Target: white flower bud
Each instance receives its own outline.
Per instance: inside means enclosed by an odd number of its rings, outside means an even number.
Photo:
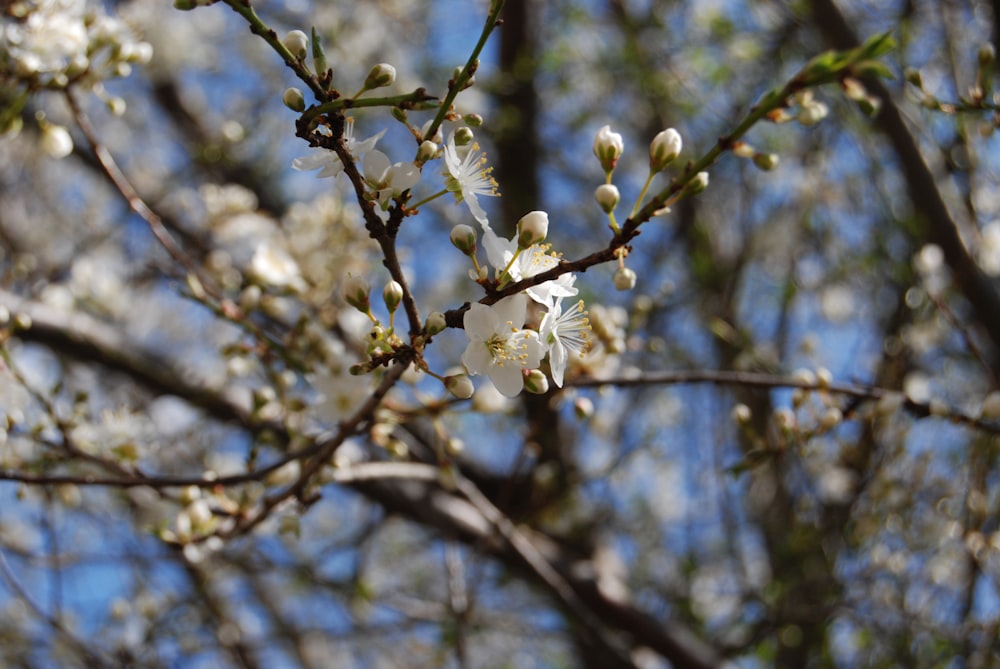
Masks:
[[[620,194],[618,188],[612,184],[601,184],[595,191],[594,196],[596,201],[604,212],[610,214],[616,207],[620,199]]]
[[[445,314],[436,311],[430,313],[427,318],[425,326],[428,335],[435,335],[446,329],[447,325]]]
[[[474,386],[469,376],[464,374],[445,377],[445,386],[449,393],[459,399],[467,399],[473,396],[474,390]]]
[[[756,153],[753,157],[753,161],[754,165],[763,171],[770,171],[778,165],[779,161],[779,155],[772,153]]]
[[[660,172],[670,163],[678,157],[682,147],[682,139],[679,133],[673,127],[657,133],[650,145],[650,171],[654,173]]]
[[[527,392],[534,394],[543,394],[547,392],[549,388],[548,379],[540,370],[535,369],[524,372],[524,387]]]
[[[299,89],[294,87],[290,87],[284,91],[282,99],[285,106],[294,111],[301,112],[305,110],[305,102],[303,92]]]
[[[788,408],[783,407],[775,410],[773,416],[776,425],[783,431],[790,431],[795,429],[796,423],[795,414]]]
[[[636,273],[632,270],[626,267],[621,267],[614,274],[613,280],[615,288],[620,291],[627,291],[633,289],[636,283],[637,277]]]
[[[395,312],[403,298],[403,288],[396,280],[390,280],[383,289],[383,298],[388,311],[391,313]]]
[[[524,249],[541,242],[545,240],[549,221],[547,213],[543,211],[531,211],[520,219],[517,224],[517,230],[518,244],[519,248]]]
[[[360,277],[355,277],[351,276],[346,282],[344,288],[344,296],[349,305],[354,307],[363,313],[368,314],[370,311],[370,303],[369,299],[370,287],[367,281]]]
[[[734,406],[731,412],[731,416],[734,421],[740,425],[745,425],[749,424],[752,417],[752,410],[745,404],[741,403]]]
[[[72,152],[74,144],[71,135],[65,127],[45,122],[42,126],[41,131],[41,145],[43,150],[51,157],[57,159],[61,159],[67,156]]]
[[[817,124],[825,118],[828,114],[828,106],[819,101],[812,100],[807,103],[803,104],[798,112],[797,119],[802,125],[809,126]]]
[[[474,138],[474,133],[469,127],[463,126],[456,129],[454,133],[455,146],[466,146],[473,142]]]
[[[697,194],[703,192],[708,187],[709,181],[709,174],[704,171],[697,173],[697,174],[688,185],[688,192],[691,194]]]
[[[741,158],[752,158],[756,151],[751,144],[741,140],[732,144],[731,149],[734,155]]]
[[[430,140],[425,140],[420,145],[417,152],[416,161],[420,163],[426,162],[432,159],[437,155],[438,149],[438,145]]]
[[[574,401],[574,412],[577,418],[581,420],[589,418],[594,414],[595,408],[592,400],[587,397],[577,397]]]
[[[843,413],[838,407],[831,407],[826,410],[821,418],[820,423],[821,427],[827,430],[833,429],[843,421]]]
[[[298,59],[304,59],[308,52],[308,48],[309,40],[307,35],[301,30],[292,30],[286,36],[283,41],[284,46]]]
[[[472,256],[476,251],[477,247],[475,230],[471,226],[464,224],[458,224],[451,230],[450,240],[452,244],[466,255]]]
[[[594,153],[606,173],[613,171],[624,150],[624,145],[622,135],[618,133],[612,132],[609,125],[605,125],[599,130],[594,139],[593,148]]]
[[[385,63],[380,63],[372,68],[366,78],[364,85],[365,90],[388,86],[394,83],[396,76],[396,71],[393,66]]]

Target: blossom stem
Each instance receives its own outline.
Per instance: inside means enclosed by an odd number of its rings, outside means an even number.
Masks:
[[[620,231],[620,227],[617,222],[613,211],[608,213],[609,224],[613,232],[617,235]]]
[[[438,192],[426,197],[418,202],[413,204],[408,207],[409,210],[416,210],[421,206],[450,192],[446,189],[442,189],[442,190]]]
[[[634,217],[638,213],[640,205],[644,198],[655,175],[653,172],[650,172],[642,189],[634,204],[630,217]]]

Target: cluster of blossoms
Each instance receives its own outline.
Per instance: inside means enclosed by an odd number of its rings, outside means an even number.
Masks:
[[[506,240],[493,230],[479,198],[498,196],[497,184],[470,127],[464,125],[452,131],[444,143],[439,133],[429,136],[429,127],[410,128],[420,142],[414,161],[395,162],[374,147],[384,131],[360,141],[354,134],[353,119],[347,118],[344,125],[343,141],[352,158],[360,163],[367,197],[384,212],[393,204],[413,210],[435,198],[451,192],[457,204],[464,202],[479,226],[457,224],[450,235],[451,243],[471,260],[470,278],[495,292],[559,267],[561,259],[546,242],[549,219],[544,211],[530,211],[519,220],[514,236]],[[461,358],[468,375],[487,375],[501,394],[511,398],[523,391],[546,393],[549,379],[538,367],[547,359],[549,375],[556,385],[562,387],[571,355],[582,356],[591,346],[591,325],[571,272],[563,272],[553,279],[535,284],[491,304],[473,303],[464,314],[463,325],[468,341]],[[402,298],[402,288],[392,280],[382,294],[391,319],[386,328],[371,314],[368,283],[356,278],[348,282],[347,302],[369,317],[372,327],[368,341],[370,361],[354,367],[359,374],[378,366],[378,356],[390,355],[403,343],[394,333],[392,318]],[[610,179],[625,147],[621,135],[604,126],[598,131],[592,148],[607,178],[594,195],[616,234],[620,229],[613,214],[621,195]],[[682,144],[680,134],[672,128],[659,133],[650,144],[649,159],[650,175],[632,213],[634,217],[652,179],[679,156]],[[328,148],[315,148],[311,154],[292,161],[294,170],[320,170],[318,177],[338,176],[344,169],[340,156]],[[444,189],[409,206],[410,190],[419,184],[425,163],[442,158]],[[378,65],[372,71],[358,95],[392,82],[394,72],[390,66]],[[470,397],[474,388],[466,375],[439,377],[452,395]],[[635,286],[636,274],[625,266],[623,246],[614,280],[615,286],[625,291]],[[698,193],[708,186],[708,173],[696,174],[676,197]],[[304,35],[294,31],[284,42],[295,54],[304,54],[308,45]],[[442,313],[430,314],[425,331],[431,337],[446,327]],[[299,96],[286,94],[286,104],[293,109],[301,108]],[[478,249],[484,248],[487,264],[480,264]],[[466,116],[468,125],[478,125],[481,119]],[[316,129],[319,136],[331,136],[323,126]],[[669,211],[667,201],[655,213]]]
[[[61,89],[71,85],[88,89],[103,99],[113,113],[120,114],[125,110],[124,100],[106,95],[102,82],[107,79],[129,76],[133,63],[146,64],[152,57],[152,45],[139,39],[122,20],[104,13],[99,4],[90,7],[86,0],[21,0],[7,5],[0,16],[0,84],[7,88],[5,108],[0,113],[0,132],[18,132],[21,126],[21,111],[28,100],[28,91],[40,88]],[[38,119],[46,152],[58,159],[72,151],[72,141],[66,129],[50,122],[40,115]]]
[[[140,40],[121,19],[104,14],[99,7],[88,6],[86,0],[24,0],[8,5],[0,29],[0,75],[40,86],[61,88],[73,81],[84,80],[92,86],[104,79],[128,76],[132,63],[147,63],[152,57],[152,46]]]
[[[368,198],[386,211],[393,201],[403,202],[409,190],[418,185],[425,163],[441,157],[443,165],[444,189],[419,203],[451,192],[457,204],[464,202],[480,227],[479,233],[470,225],[458,224],[451,234],[452,243],[473,260],[472,279],[485,284],[490,281],[488,266],[480,265],[476,255],[480,240],[493,271],[492,284],[497,290],[558,266],[560,259],[545,242],[549,221],[546,212],[532,211],[519,220],[515,237],[505,240],[494,232],[479,199],[499,194],[486,159],[468,126],[457,127],[442,144],[440,136],[427,137],[427,126],[417,131],[422,140],[414,161],[395,163],[375,147],[383,132],[361,141],[354,136],[353,120],[347,118],[343,140],[352,157],[360,163]],[[538,368],[547,356],[552,380],[561,387],[570,355],[584,353],[589,343],[589,322],[581,300],[566,307],[563,300],[577,295],[573,273],[566,273],[553,280],[536,285],[491,305],[474,304],[465,314],[463,323],[469,342],[461,360],[470,375],[486,374],[501,393],[511,398],[524,390],[546,392],[548,379]],[[369,338],[369,354],[390,353],[400,342],[394,334],[391,321],[387,329],[371,315],[368,284],[355,278],[349,282],[347,301],[371,318],[373,328]],[[345,169],[339,156],[329,149],[317,148],[311,154],[292,161],[294,170],[320,170],[318,177],[336,176]],[[469,397],[474,389],[465,375],[441,377],[449,391],[460,397]],[[399,303],[398,285],[391,281],[383,295],[391,317]],[[428,334],[432,335],[444,328],[442,315],[433,313],[428,320]],[[528,309],[529,300],[543,310],[539,319]],[[531,316],[533,327],[524,326]]]
[[[492,305],[472,304],[463,317],[463,326],[469,341],[461,360],[471,375],[486,374],[503,396],[514,397],[524,389],[543,394],[548,388],[547,378],[537,368],[546,356],[553,381],[561,388],[570,354],[582,355],[589,346],[590,324],[581,299],[564,309],[563,300],[577,295],[575,274],[567,272],[554,279],[527,288],[522,292],[504,298]],[[489,265],[494,268],[493,280],[498,288],[536,276],[557,266],[561,260],[546,242],[549,222],[547,212],[533,210],[519,220],[514,236],[508,240],[497,235],[490,226],[487,215],[478,202],[478,196],[497,196],[496,184],[476,143],[459,146],[454,132],[444,148],[447,184],[457,200],[465,202],[483,230],[481,238]],[[477,233],[471,226],[460,224],[451,231],[451,242],[473,261],[473,271],[469,274],[475,281],[484,282],[490,280],[488,268],[479,264],[477,257]],[[526,328],[529,300],[545,310],[536,329]]]
[[[411,212],[435,198],[451,193],[457,203],[464,203],[479,226],[460,224],[453,228],[450,242],[472,261],[471,278],[494,293],[560,267],[560,257],[546,242],[549,220],[545,211],[530,211],[519,220],[514,236],[507,240],[495,232],[479,199],[498,195],[498,186],[472,131],[482,120],[471,114],[444,141],[440,133],[428,127],[409,127],[419,143],[414,160],[395,162],[375,147],[385,131],[364,139],[355,137],[353,119],[345,119],[342,141],[353,160],[357,162],[367,197],[384,216],[389,209]],[[561,388],[571,355],[581,355],[591,347],[591,324],[575,285],[575,274],[567,271],[491,303],[475,303],[464,313],[463,324],[468,341],[461,358],[468,375],[487,375],[502,394],[511,398],[524,390],[546,392],[549,378]],[[348,281],[347,301],[369,317],[372,327],[367,346],[371,360],[355,367],[358,373],[372,370],[404,344],[393,331],[392,318],[402,299],[402,288],[391,280],[383,294],[391,319],[386,328],[371,314],[368,284],[359,279]],[[611,178],[624,151],[623,137],[605,125],[597,132],[592,148],[606,178],[595,190],[595,200],[607,216],[613,233],[622,232],[614,213],[621,195]],[[655,176],[677,160],[682,150],[682,137],[673,127],[656,134],[649,146],[649,175],[629,217],[635,218]],[[319,177],[335,177],[345,169],[339,154],[322,146],[292,162],[294,170],[319,170]],[[655,212],[642,211],[645,218],[666,213],[679,198],[699,193],[709,186],[707,172],[685,175],[684,186],[674,193],[653,198]],[[411,204],[411,191],[420,184],[426,163],[441,158],[444,189]],[[393,84],[396,70],[385,63],[374,66],[355,98],[373,89]],[[634,271],[626,267],[627,246],[621,245],[613,284],[620,290],[633,289],[637,279]],[[803,124],[815,123],[825,115],[825,105],[805,96],[798,100]],[[453,394],[465,398],[474,390],[466,375],[439,377]],[[308,52],[308,38],[300,31],[292,31],[283,42],[299,60]],[[773,155],[759,155],[746,145],[733,150],[752,158],[765,170],[777,163]],[[305,108],[302,92],[290,88],[284,95],[285,104],[297,112]],[[430,314],[424,331],[431,337],[446,327],[443,314]],[[322,124],[314,130],[318,139],[333,134]],[[480,264],[479,249],[484,249],[487,263]],[[538,369],[547,359],[549,376]]]

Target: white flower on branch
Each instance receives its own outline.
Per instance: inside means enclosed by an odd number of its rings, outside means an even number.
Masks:
[[[463,322],[469,342],[461,360],[471,375],[487,374],[500,393],[508,397],[514,397],[522,391],[524,386],[523,371],[536,368],[546,352],[536,332],[522,329],[526,315],[527,300],[524,294],[517,294],[504,299],[491,306],[474,303],[465,314]]]
[[[444,146],[444,159],[446,170],[446,188],[453,193],[457,202],[465,201],[471,212],[478,222],[487,229],[489,224],[487,215],[478,202],[478,196],[499,196],[498,185],[492,174],[492,167],[487,167],[485,153],[480,152],[478,142],[460,150],[456,145],[454,131]]]
[[[483,236],[483,244],[490,264],[500,272],[506,270],[512,280],[517,281],[529,278],[556,267],[559,263],[559,256],[549,252],[549,245],[535,245],[523,250],[514,258],[518,250],[517,237],[507,240],[496,235],[491,229],[487,228]],[[526,289],[526,293],[535,301],[550,308],[554,300],[578,294],[578,289],[573,287],[576,277],[574,273],[566,273],[553,280]]]
[[[384,210],[388,205],[390,198],[398,197],[404,192],[412,188],[420,180],[420,170],[413,162],[398,162],[392,165],[389,158],[379,150],[372,150],[366,156],[363,163],[363,174],[368,185],[373,189],[375,198]]]
[[[294,159],[292,163],[292,169],[299,171],[309,171],[321,169],[316,178],[335,177],[343,171],[343,165],[339,157],[334,151],[323,148],[315,148],[311,154]],[[348,116],[345,120],[343,138],[349,152],[356,160],[373,149],[378,140],[385,134],[385,129],[372,136],[360,141],[355,138],[353,133],[354,119]]]
[[[566,365],[570,353],[582,356],[589,347],[591,329],[583,301],[579,300],[564,313],[562,309],[562,299],[558,298],[543,318],[540,327],[540,336],[543,343],[548,349],[549,360],[552,377],[557,386],[562,387]]]
[[[251,262],[251,271],[254,277],[267,286],[298,291],[306,288],[298,265],[294,259],[283,249],[267,242],[261,242],[257,247]]]

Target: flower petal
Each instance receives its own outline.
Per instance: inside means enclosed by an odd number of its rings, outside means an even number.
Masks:
[[[523,293],[519,293],[505,298],[494,304],[492,308],[498,323],[504,328],[522,328],[526,317],[527,299]]]
[[[523,389],[523,379],[522,368],[518,366],[509,364],[503,366],[493,365],[489,372],[489,377],[500,393],[507,397],[516,397]]]

